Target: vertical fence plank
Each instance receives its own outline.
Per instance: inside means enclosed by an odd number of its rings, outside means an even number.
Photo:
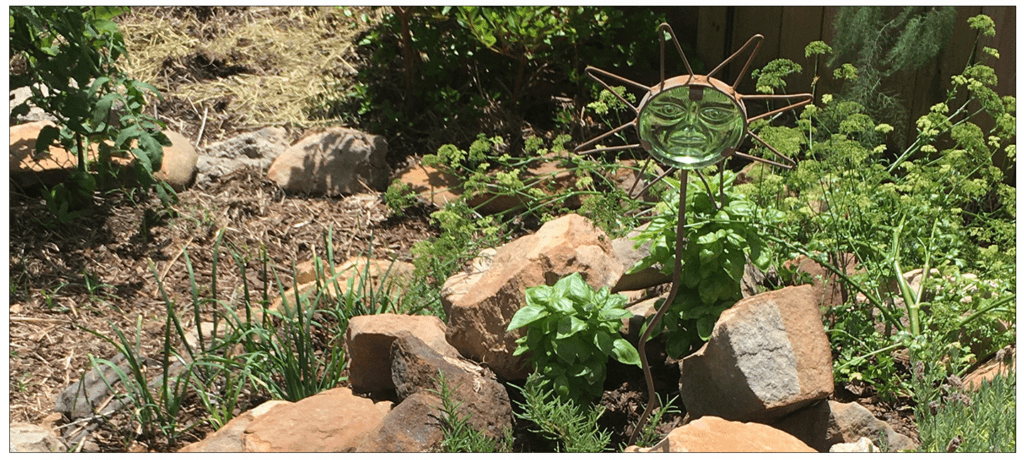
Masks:
[[[755,80],[749,77],[750,71],[761,67],[778,57],[782,22],[782,7],[776,6],[766,6],[764,7],[735,7],[734,12],[732,36],[732,49],[726,51],[730,54],[734,52],[755,34],[762,34],[764,38],[758,53],[740,84],[739,91],[744,94],[755,93]],[[750,53],[744,53],[728,65],[721,76],[716,77],[730,84],[736,79]]]
[[[698,21],[696,43],[697,52],[701,59],[707,67],[701,71],[693,69],[698,72],[705,73],[709,71],[727,56],[726,43],[726,33],[728,28],[727,19],[728,21],[727,7],[713,6],[715,7],[701,7],[698,14]]]
[[[779,52],[777,58],[789,59],[801,65],[803,69],[802,74],[790,76],[787,80],[786,92],[791,93],[809,92],[814,70],[814,61],[806,58],[804,52],[806,45],[812,41],[821,40],[824,8],[822,7],[788,6],[782,9]]]

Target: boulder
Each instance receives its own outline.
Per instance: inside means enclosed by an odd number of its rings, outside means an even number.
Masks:
[[[28,100],[32,95],[32,89],[26,86],[9,90],[9,94],[10,98],[9,103],[9,114],[13,123],[20,124],[45,120],[56,121],[56,117],[31,104]],[[14,112],[15,108],[23,104],[27,104],[29,111],[23,115],[14,116]],[[40,84],[35,85],[45,96],[49,93],[49,88]]]
[[[525,290],[530,287],[544,284],[551,285],[563,277],[578,271],[592,288],[611,287],[617,283],[623,271],[622,265],[615,257],[608,237],[583,216],[570,214],[544,224],[535,234],[522,237],[498,249],[489,268],[481,273],[449,279],[442,288],[442,303],[448,318],[448,341],[465,357],[485,364],[502,378],[510,380],[525,379],[529,371],[526,355],[512,356],[516,346],[515,341],[523,334],[521,330],[505,332],[512,317],[525,303]]]
[[[278,405],[294,404],[286,401],[272,400],[264,403],[235,417],[215,432],[208,435],[202,440],[188,445],[179,450],[179,452],[190,453],[242,452],[246,452],[244,436],[245,430],[252,421],[268,412],[272,408]]]
[[[856,443],[839,443],[830,447],[828,452],[833,453],[861,453],[880,452],[879,448],[868,438],[862,436]]]
[[[10,451],[22,453],[33,452],[67,452],[68,448],[55,433],[51,429],[31,424],[23,423],[11,423],[9,432],[10,434]]]
[[[438,397],[425,391],[420,391],[407,398],[395,407],[381,422],[372,427],[355,452],[429,452],[438,449],[443,436],[440,421],[444,415],[440,409],[442,403]]]
[[[356,256],[335,267],[333,274],[328,261],[321,261],[321,272],[320,287],[327,288],[324,294],[333,299],[347,292],[349,282],[351,281],[356,294],[381,293],[397,298],[410,281],[415,267],[410,263],[396,260],[392,261],[371,259],[361,256]],[[289,308],[294,308],[295,298],[295,289],[299,290],[300,296],[316,296],[317,276],[315,265],[312,260],[296,265],[295,286],[286,290],[284,296],[288,301]],[[268,310],[280,312],[284,303],[280,296],[271,301]]]
[[[680,361],[680,396],[691,417],[698,418],[705,415],[714,415],[730,420],[770,422],[828,396],[834,390],[830,346],[821,321],[813,287],[805,285],[765,293],[744,299],[722,313],[713,330],[710,340],[701,349]]]
[[[286,190],[301,193],[334,196],[346,195],[370,191],[383,191],[388,187],[389,168],[386,162],[387,145],[383,137],[368,134],[348,128],[332,128],[323,132],[306,137],[280,154],[270,166],[267,172],[267,177]]]
[[[664,274],[656,267],[648,267],[635,273],[627,273],[632,266],[650,254],[651,243],[647,242],[638,247],[634,238],[650,224],[646,224],[633,230],[624,237],[612,240],[613,254],[623,266],[625,271],[613,287],[612,292],[628,291],[645,289],[671,282],[673,276]]]
[[[412,335],[403,335],[394,341],[391,348],[391,373],[399,399],[403,400],[420,391],[440,392],[441,387],[438,381],[439,373],[443,374],[447,387],[451,390],[453,399],[459,403],[461,416],[469,416],[469,426],[494,438],[501,438],[505,428],[511,428],[513,419],[511,403],[505,387],[496,381],[493,372],[466,360],[456,357],[443,355]]]
[[[243,432],[243,448],[245,452],[354,452],[370,431],[384,419],[386,414],[372,400],[353,395],[351,389],[342,387],[329,390],[293,403],[275,405],[247,425]]]
[[[854,402],[842,403],[830,400],[821,402],[795,412],[772,425],[800,439],[808,445],[820,452],[828,452],[831,447],[837,444],[857,442],[861,437],[867,437],[876,445],[888,445],[889,451],[914,450],[917,446],[910,438],[894,431],[886,422],[879,420],[864,407]],[[883,435],[886,441],[882,442]]]
[[[706,416],[695,420],[686,425],[674,429],[659,443],[648,449],[634,447],[626,450],[644,452],[815,452],[815,450],[791,435],[768,425],[730,421],[712,416]]]
[[[460,179],[432,166],[418,165],[401,172],[395,179],[409,185],[414,193],[423,201],[443,208],[445,204],[461,197],[464,191]],[[537,165],[526,168],[520,179],[527,183],[536,182],[535,187],[550,194],[557,194],[578,190],[576,183],[578,177],[575,173],[559,165],[559,154],[550,154],[543,157]],[[467,204],[484,214],[494,214],[504,212],[526,204],[521,197],[502,195],[497,196],[485,191],[467,199]],[[580,208],[581,202],[578,196],[571,196],[561,204],[570,209]]]
[[[254,132],[245,133],[223,141],[206,146],[198,159],[196,184],[201,185],[222,177],[236,170],[247,167],[255,167],[262,171],[266,170],[277,157],[289,147],[287,131],[279,127],[267,127]]]
[[[9,167],[12,182],[23,188],[30,188],[40,185],[51,187],[66,180],[71,171],[77,167],[78,161],[77,157],[55,144],[50,145],[48,152],[37,153],[35,149],[40,131],[46,126],[56,126],[52,121],[44,120],[10,127],[10,148]],[[181,191],[190,184],[195,174],[198,155],[186,137],[172,131],[163,131],[173,145],[163,147],[163,158],[160,169],[154,172],[154,177],[165,181],[177,191]],[[134,160],[120,157],[111,157],[111,163],[116,168],[129,168]],[[90,142],[87,155],[90,161],[98,159],[98,145]]]
[[[1011,344],[998,351],[996,356],[982,364],[972,371],[967,374],[962,380],[965,388],[972,390],[980,389],[981,385],[986,381],[992,380],[997,375],[1007,375],[1011,372],[1015,372],[1015,349]]]
[[[40,186],[52,187],[67,180],[71,171],[77,167],[77,157],[54,143],[49,148],[47,152],[37,153],[35,149],[40,131],[47,126],[57,126],[48,119],[34,122],[12,126],[9,130],[10,137],[9,168],[11,182],[24,189],[32,188]],[[127,167],[131,162],[127,159],[114,157],[111,162],[120,167]],[[90,159],[98,158],[98,146],[91,143],[87,154]]]
[[[160,169],[153,174],[154,178],[165,181],[176,191],[180,192],[192,184],[195,178],[197,169],[198,154],[190,141],[179,133],[164,130],[163,132],[173,145],[163,147],[163,155]]]
[[[839,277],[820,264],[802,255],[783,264],[788,269],[794,271],[796,277],[809,276],[814,288],[814,298],[818,300],[820,306],[829,307],[844,304],[850,294],[843,285]],[[850,254],[843,254],[837,261],[834,257],[830,257],[830,263],[839,269],[844,270],[845,275],[850,275],[856,272],[856,258]],[[800,279],[787,280],[796,283]]]
[[[74,383],[62,391],[58,397],[54,410],[64,415],[68,420],[73,421],[97,415],[100,411],[104,415],[110,415],[123,405],[119,399],[112,399],[103,407],[103,403],[113,393],[108,385],[117,386],[121,380],[117,370],[105,364],[100,364],[85,373],[79,381]],[[124,374],[131,375],[130,366],[123,354],[119,353],[109,361],[119,368]]]
[[[355,316],[350,319],[345,335],[345,348],[348,359],[349,383],[353,390],[360,393],[366,393],[395,388],[390,365],[392,344],[399,336],[406,334],[416,337],[440,355],[455,358],[459,357],[459,352],[446,341],[446,325],[436,316],[420,316],[389,314]]]
[[[454,176],[441,171],[431,166],[417,165],[401,173],[396,180],[409,185],[414,193],[424,202],[432,203],[442,209],[448,203],[456,200],[462,195],[459,190],[460,180]]]

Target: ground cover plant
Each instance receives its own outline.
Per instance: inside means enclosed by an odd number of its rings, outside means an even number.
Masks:
[[[111,386],[131,409],[109,417],[90,441],[101,451],[171,451],[202,438],[266,399],[297,400],[346,382],[345,356],[339,342],[350,316],[394,312],[441,316],[439,286],[482,249],[501,245],[571,210],[589,217],[614,238],[651,220],[638,242],[653,242],[653,255],[635,268],[658,266],[671,271],[678,187],[688,186],[688,248],[686,290],[652,341],[673,344],[667,353],[680,358],[700,347],[721,311],[740,297],[738,279],[749,262],[776,278],[761,290],[807,281],[789,274],[784,262],[802,254],[835,271],[848,297],[822,312],[833,349],[837,397],[859,401],[929,450],[981,451],[1013,451],[1014,376],[967,394],[955,384],[973,365],[1015,342],[1015,190],[994,157],[1015,161],[1015,99],[995,93],[991,62],[1000,52],[984,46],[951,80],[948,93],[915,119],[916,136],[900,139],[900,117],[884,109],[900,102],[898,93],[877,100],[864,97],[863,85],[898,80],[904,62],[928,59],[898,53],[879,59],[877,43],[898,43],[897,51],[942,41],[951,10],[911,7],[890,18],[882,10],[848,8],[838,17],[840,43],[812,42],[805,50],[815,78],[847,82],[831,95],[811,86],[816,100],[794,119],[761,120],[750,128],[799,164],[790,172],[752,167],[737,184],[738,163],[707,170],[708,183],[658,183],[641,201],[609,178],[622,168],[637,170],[628,155],[584,157],[567,152],[580,140],[622,123],[619,100],[583,79],[582,65],[657,70],[656,17],[649,11],[603,7],[497,8],[134,8],[108,21],[104,9],[78,10],[112,40],[89,48],[130,54],[116,63],[129,69],[109,81],[134,115],[156,111],[163,124],[209,144],[245,128],[282,123],[294,141],[307,128],[345,122],[388,131],[388,142],[463,180],[465,195],[444,207],[422,204],[398,183],[383,194],[333,200],[288,196],[254,170],[243,170],[164,203],[122,188],[88,193],[93,209],[56,222],[45,218],[46,199],[11,191],[11,419],[39,423],[52,409],[55,395],[120,351],[130,365]],[[634,346],[617,335],[624,301],[604,290],[595,292],[576,275],[527,291],[526,304],[509,325],[529,330],[520,344],[541,365],[521,387],[510,383],[516,429],[497,441],[471,431],[443,376],[439,376],[445,451],[619,451],[635,420],[610,422],[612,413],[634,411],[646,401]],[[339,282],[337,265],[356,255],[414,263],[416,281],[397,290],[369,282],[369,273]],[[679,421],[667,391],[637,444],[649,447]],[[789,74],[806,70],[799,62],[774,61],[755,73],[759,92],[782,90]],[[569,170],[570,188],[548,186],[553,178],[528,175],[543,157]],[[299,260],[313,260],[317,287],[299,292],[294,267]],[[854,33],[881,19],[905,34],[863,37]],[[991,20],[982,15],[969,20],[979,44],[995,33]],[[512,197],[520,204],[507,212],[486,215],[481,202]],[[130,78],[152,83],[164,99],[149,98]],[[113,135],[94,110],[83,125]],[[858,262],[850,273],[839,262],[848,254]],[[626,389],[620,402],[608,397],[619,384]],[[395,167],[411,160],[404,156],[388,159]],[[921,268],[917,283],[902,276]]]

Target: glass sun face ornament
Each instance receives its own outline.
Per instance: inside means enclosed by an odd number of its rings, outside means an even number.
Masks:
[[[750,122],[805,105],[813,99],[808,93],[789,95],[743,95],[735,91],[759,49],[763,36],[755,35],[731,56],[706,75],[695,75],[670,26],[664,23],[659,26],[661,42],[661,82],[650,87],[593,67],[587,67],[587,73],[635,112],[637,118],[577,147],[576,153],[585,153],[642,148],[658,161],[669,167],[685,170],[696,170],[720,162],[733,155],[790,169],[795,163],[749,130]],[[670,36],[686,67],[688,74],[665,79],[665,31]],[[713,77],[726,65],[752,46],[752,51],[735,81],[730,85]],[[778,156],[786,164],[737,152],[736,150],[748,135]],[[631,127],[638,131],[640,143],[620,146],[593,148],[600,140]],[[615,79],[645,92],[638,105],[633,105],[604,82],[600,77]],[[789,101],[787,105],[750,118],[744,102],[750,100],[773,100],[778,99]]]

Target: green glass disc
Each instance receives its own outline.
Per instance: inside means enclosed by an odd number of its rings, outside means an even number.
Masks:
[[[639,136],[647,144],[649,153],[663,163],[673,167],[690,170],[697,169],[719,162],[724,158],[726,148],[737,148],[745,132],[745,119],[744,112],[735,101],[719,90],[708,87],[692,87],[699,100],[691,100],[691,86],[680,86],[657,94],[650,99],[641,110],[639,117]]]

